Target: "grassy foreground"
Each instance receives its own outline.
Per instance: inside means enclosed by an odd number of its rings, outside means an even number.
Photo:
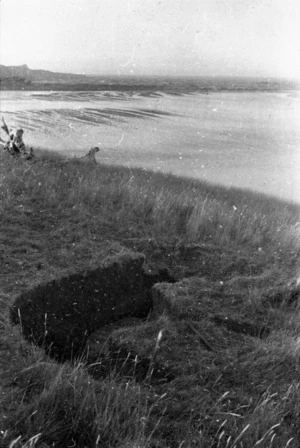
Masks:
[[[0,294],[0,447],[96,447],[137,448],[164,447],[269,448],[300,447],[300,314],[296,302],[288,304],[288,288],[296,288],[299,275],[300,227],[300,207],[249,192],[224,188],[168,175],[101,165],[86,164],[78,160],[66,160],[56,154],[40,152],[34,162],[21,161],[0,153],[0,271],[1,275]],[[116,371],[101,381],[88,376],[83,359],[74,364],[57,364],[21,338],[19,330],[9,325],[7,309],[15,296],[38,284],[74,271],[97,266],[108,256],[122,252],[126,248],[143,252],[149,261],[166,265],[178,280],[193,276],[197,289],[203,280],[212,307],[219,301],[220,309],[237,314],[253,323],[262,321],[272,329],[264,339],[226,332],[226,345],[222,343],[216,328],[207,323],[206,334],[210,334],[210,342],[222,349],[209,352],[194,347],[198,331],[187,333],[187,321],[172,322],[163,316],[140,331],[132,328],[132,338],[139,337],[148,329],[152,338],[163,325],[170,350],[190,354],[191,370],[166,384],[158,385],[120,377]]]

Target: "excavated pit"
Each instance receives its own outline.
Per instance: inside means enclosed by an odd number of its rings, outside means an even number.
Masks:
[[[110,259],[97,269],[71,275],[39,286],[18,296],[10,309],[10,316],[12,324],[20,324],[23,336],[31,342],[44,348],[48,355],[60,361],[71,360],[80,356],[84,353],[89,335],[104,326],[117,321],[125,317],[145,318],[152,309],[152,298],[150,290],[155,283],[163,281],[171,282],[175,281],[166,268],[151,269],[145,265],[145,258],[143,254],[130,252]]]

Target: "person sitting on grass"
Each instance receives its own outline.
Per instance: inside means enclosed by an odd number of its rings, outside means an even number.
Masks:
[[[9,138],[9,139],[4,146],[4,150],[6,150],[12,155],[21,156],[25,158],[26,159],[31,159],[33,156],[32,148],[30,148],[30,152],[28,154],[28,152],[25,145],[23,140],[23,136],[24,130],[22,129],[18,129],[17,128],[15,136],[12,131],[13,130],[8,130],[8,128],[4,120],[4,118],[2,118],[3,125],[0,127],[8,134]]]
[[[18,129],[17,128],[15,136],[12,131],[11,129],[9,132],[9,136],[10,138],[6,144],[4,148],[5,149],[11,154],[14,155],[21,155],[26,154],[26,147],[23,141],[23,133],[24,133],[23,129]]]

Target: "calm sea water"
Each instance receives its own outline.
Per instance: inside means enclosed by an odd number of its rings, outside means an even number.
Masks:
[[[22,92],[18,91],[1,91],[1,113],[11,128],[21,127],[25,130],[24,139],[26,144],[61,151],[69,155],[82,156],[91,146],[100,146],[101,152],[97,154],[99,162],[124,165],[130,167],[142,167],[186,176],[224,185],[245,188],[268,194],[294,202],[300,202],[300,95],[296,90],[276,88],[272,89],[197,89],[186,91],[182,89],[165,91],[153,90],[143,92],[133,89],[126,91]]]

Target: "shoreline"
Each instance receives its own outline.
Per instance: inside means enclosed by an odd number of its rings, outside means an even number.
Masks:
[[[132,98],[127,92],[122,95],[113,92],[113,99],[101,93],[60,93],[45,95],[29,93],[12,94],[8,92],[6,96],[7,100],[2,102],[2,112],[7,103],[7,120],[11,125],[27,129],[24,140],[30,146],[51,147],[61,150],[69,148],[68,152],[80,155],[93,146],[99,146],[102,150],[99,160],[103,157],[107,163],[138,166],[206,180],[225,185],[233,184],[241,188],[254,188],[258,191],[291,200],[300,199],[300,185],[297,173],[298,159],[296,121],[298,101],[276,95],[235,93],[172,97],[163,96],[150,99],[142,96]],[[239,107],[240,95],[244,103]]]

